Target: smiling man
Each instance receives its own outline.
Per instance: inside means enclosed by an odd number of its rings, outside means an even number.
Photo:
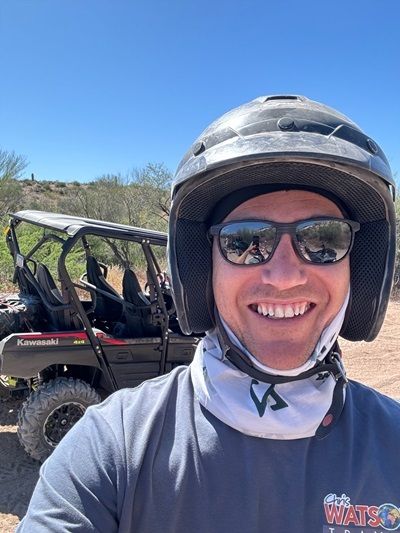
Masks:
[[[318,250],[323,244],[323,232],[338,230],[337,235],[341,235],[340,220],[334,222],[334,218],[344,219],[340,209],[330,200],[320,195],[306,191],[290,190],[261,195],[242,203],[227,216],[216,233],[224,235],[214,241],[213,260],[213,289],[217,309],[229,327],[260,363],[281,370],[287,370],[298,367],[307,361],[325,327],[329,325],[339,312],[349,291],[350,273],[348,250],[339,261],[332,261],[322,269],[320,262],[313,263],[304,248],[306,244],[304,240],[310,232],[321,231],[321,236],[312,236],[311,246]],[[259,233],[258,238],[264,259],[258,262],[259,268],[238,267],[235,261],[229,258],[228,246],[224,243],[228,232],[245,231]],[[305,220],[310,220],[304,229],[295,225],[293,236],[285,234],[279,238],[273,233],[274,223],[301,223]],[[344,230],[350,238],[352,228],[344,222]],[[256,219],[248,224],[240,220]],[[270,227],[266,228],[265,219]]]
[[[382,150],[349,119],[327,107],[302,97],[286,95],[259,98],[224,115],[203,132],[180,164],[173,184],[169,242],[170,271],[180,326],[187,333],[205,333],[192,363],[131,390],[117,392],[99,406],[91,407],[45,463],[27,515],[19,531],[81,531],[174,533],[355,533],[397,529],[400,502],[399,403],[345,377],[338,336],[353,340],[373,340],[380,330],[388,303],[394,266],[395,244],[394,183]],[[388,516],[397,518],[389,527]]]

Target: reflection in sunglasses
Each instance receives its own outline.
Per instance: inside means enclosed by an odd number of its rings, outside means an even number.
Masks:
[[[283,234],[288,233],[291,237],[296,252],[302,260],[316,264],[334,263],[341,260],[350,252],[354,238],[354,233],[359,230],[360,224],[350,220],[325,217],[327,218],[305,220],[292,223],[279,223],[257,220],[247,220],[230,222],[210,227],[209,234],[219,237],[219,247],[222,254],[229,262],[240,265],[252,265],[266,262],[270,260]]]

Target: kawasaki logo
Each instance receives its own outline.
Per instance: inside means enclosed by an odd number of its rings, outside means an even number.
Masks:
[[[44,339],[30,340],[17,338],[17,346],[49,346],[58,345],[59,343],[59,339],[57,338],[48,339]]]

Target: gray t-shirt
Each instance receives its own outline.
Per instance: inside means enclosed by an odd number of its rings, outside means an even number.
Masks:
[[[180,367],[168,375],[143,383],[140,387],[117,392],[100,405],[88,409],[84,417],[68,434],[42,469],[27,515],[19,527],[18,533],[72,532],[205,533],[356,533],[383,532],[400,525],[400,404],[354,381],[348,385],[344,410],[338,423],[325,439],[271,440],[247,436],[224,424],[204,409],[194,397],[189,368]]]

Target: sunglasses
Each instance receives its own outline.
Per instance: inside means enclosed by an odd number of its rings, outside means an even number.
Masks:
[[[290,223],[282,223],[260,220],[243,220],[227,222],[209,227],[209,236],[218,237],[218,243],[221,254],[231,264],[253,265],[268,262],[272,257],[278,245],[283,234],[290,234],[296,254],[305,262],[315,264],[329,264],[336,263],[344,259],[351,250],[354,240],[354,235],[360,228],[360,223],[351,220],[327,217],[321,217]]]

